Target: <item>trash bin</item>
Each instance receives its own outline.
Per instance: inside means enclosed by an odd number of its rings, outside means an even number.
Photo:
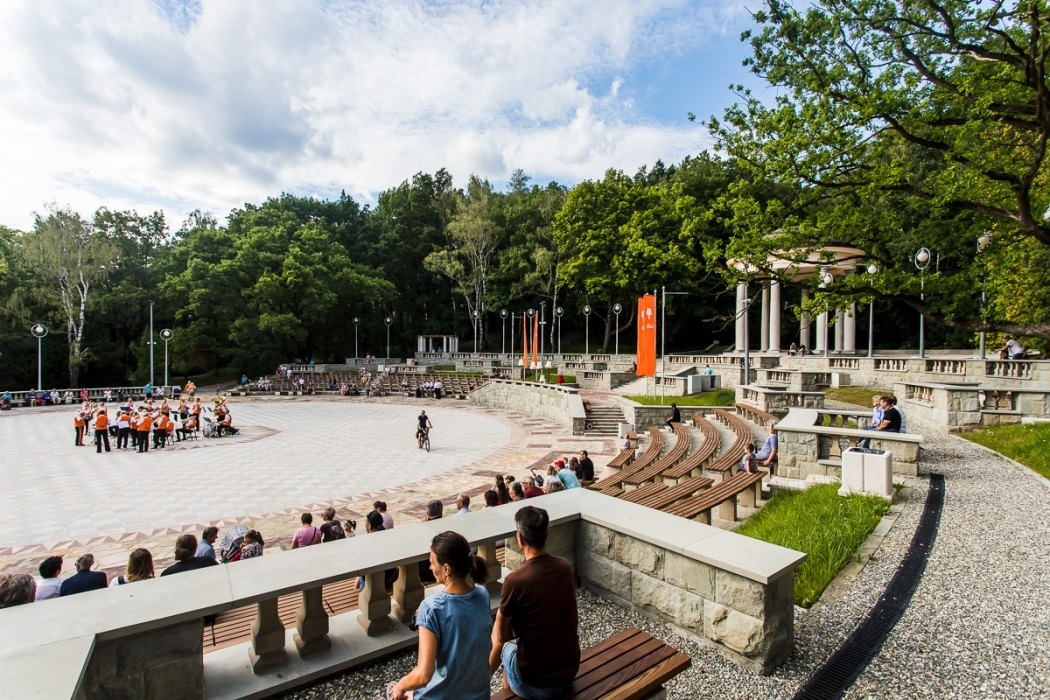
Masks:
[[[628,423],[618,423],[618,438],[626,438],[629,434],[633,433],[635,428],[634,424]]]
[[[839,491],[840,496],[852,493],[864,493],[890,499],[893,495],[892,470],[892,456],[889,451],[874,449],[849,447],[842,454],[842,485]]]

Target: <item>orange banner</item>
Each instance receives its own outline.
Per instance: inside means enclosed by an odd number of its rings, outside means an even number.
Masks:
[[[538,355],[539,337],[539,316],[535,315],[533,318],[534,323],[533,326],[532,349],[532,360],[533,366],[538,365],[539,359]]]
[[[638,327],[636,376],[654,377],[656,366],[656,297],[652,294],[646,294],[638,299]]]

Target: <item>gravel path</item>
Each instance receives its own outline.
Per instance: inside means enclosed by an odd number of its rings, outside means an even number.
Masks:
[[[694,666],[667,685],[668,698],[790,698],[839,645],[874,604],[909,546],[925,500],[929,472],[940,472],[946,476],[945,508],[927,569],[909,608],[874,661],[846,695],[850,698],[1050,698],[1050,606],[1050,482],[984,448],[955,437],[931,437],[925,442],[921,478],[908,480],[899,500],[902,510],[893,527],[861,573],[846,585],[842,600],[804,610],[796,607],[796,651],[787,663],[765,678],[730,662],[704,644],[678,635],[674,630],[598,598],[587,591],[580,592],[582,644],[589,645],[628,625],[637,625],[691,655]],[[414,652],[335,677],[285,696],[298,699],[331,698],[371,700],[380,697],[386,682],[406,673],[416,661]]]

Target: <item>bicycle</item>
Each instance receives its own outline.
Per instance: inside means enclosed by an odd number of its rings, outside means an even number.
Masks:
[[[424,449],[428,452],[430,451],[430,447],[429,430],[417,430],[417,444],[420,449]]]

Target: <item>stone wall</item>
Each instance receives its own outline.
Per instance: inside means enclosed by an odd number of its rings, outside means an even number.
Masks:
[[[82,689],[86,698],[99,698],[136,700],[140,698],[191,698],[204,697],[203,645],[202,640],[203,621],[197,620],[109,641],[97,642],[86,668]]]
[[[705,639],[734,660],[768,673],[787,658],[793,649],[793,569],[771,582],[761,583],[603,526],[582,521],[577,524],[577,571],[586,585],[604,596],[639,609],[654,617]]]
[[[586,415],[578,389],[552,385],[512,380],[490,380],[470,394],[468,401],[473,405],[482,405],[542,417],[557,423],[574,434],[581,434],[585,431]]]

